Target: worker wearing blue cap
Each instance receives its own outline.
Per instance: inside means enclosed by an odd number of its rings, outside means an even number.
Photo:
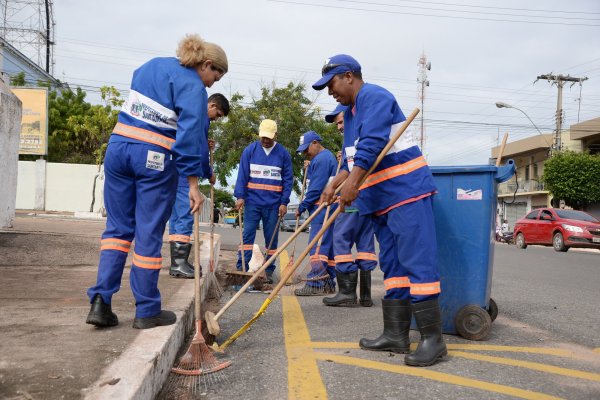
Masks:
[[[392,93],[379,86],[363,82],[360,63],[349,55],[340,54],[327,59],[322,69],[322,76],[312,87],[318,91],[328,87],[328,93],[338,102],[349,107],[344,116],[344,142],[354,142],[355,153],[350,161],[350,153],[340,172],[322,194],[321,201],[328,203],[333,201],[335,188],[345,181],[340,193],[340,207],[344,208],[356,201],[361,215],[372,215],[380,248],[379,261],[383,272],[386,294],[382,302],[384,326],[383,334],[373,340],[361,339],[359,344],[362,349],[403,353],[410,353],[409,330],[413,314],[422,337],[415,352],[405,357],[405,364],[413,366],[430,366],[447,354],[441,328],[441,314],[438,300],[440,288],[432,197],[436,190],[432,174],[418,146],[405,136],[398,140],[360,187],[359,185],[385,146],[406,119]]]
[[[375,251],[373,226],[371,216],[359,214],[355,201],[351,206],[345,207],[344,213],[339,214],[335,222],[333,236],[333,250],[336,267],[336,273],[339,290],[335,296],[323,298],[323,304],[330,306],[351,306],[357,303],[356,289],[360,274],[360,294],[359,305],[369,307],[373,305],[371,297],[371,272],[377,265],[377,258]],[[325,116],[325,120],[330,123],[335,123],[340,133],[344,134],[344,114],[347,110],[346,106],[339,104],[333,112]],[[348,153],[353,153],[354,142],[347,144]],[[356,243],[356,257],[352,253],[352,248]],[[338,153],[338,157],[345,157],[346,151]]]
[[[300,144],[296,152],[305,154],[310,161],[307,171],[307,187],[305,196],[296,213],[297,217],[306,210],[311,214],[315,212],[322,192],[331,178],[335,177],[337,166],[335,156],[321,144],[322,139],[315,131],[307,131],[300,138]],[[335,292],[335,262],[333,258],[332,244],[333,238],[333,225],[323,235],[320,247],[316,245],[310,249],[311,270],[308,274],[305,286],[294,291],[295,295],[300,296],[322,295]],[[322,210],[311,223],[309,238],[309,243],[321,229],[324,221],[326,211]],[[332,212],[330,208],[330,216]]]

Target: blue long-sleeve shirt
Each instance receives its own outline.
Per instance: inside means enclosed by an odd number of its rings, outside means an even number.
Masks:
[[[256,141],[247,146],[244,150],[241,157],[237,179],[234,191],[234,196],[239,199],[244,199],[246,204],[262,207],[274,207],[288,204],[293,184],[292,161],[290,154],[282,145],[276,142],[267,156],[260,142]]]
[[[335,157],[329,150],[324,149],[315,156],[311,161],[307,170],[307,181],[308,183],[304,199],[299,205],[298,212],[301,213],[307,210],[311,213],[314,211],[322,193],[331,178],[335,176],[337,167],[337,162]]]
[[[172,58],[154,58],[137,69],[133,75],[129,97],[123,105],[118,117],[118,121],[109,142],[145,142],[154,144],[169,150],[173,157],[180,177],[197,176],[201,178],[210,178],[208,143],[205,133],[208,128],[207,95],[205,85],[195,70],[181,65],[178,59]]]

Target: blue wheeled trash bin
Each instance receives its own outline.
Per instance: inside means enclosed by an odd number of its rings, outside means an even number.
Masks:
[[[440,303],[442,315],[443,333],[458,334],[470,340],[481,340],[487,337],[491,329],[491,324],[498,312],[497,304],[490,297],[491,290],[497,208],[497,184],[509,180],[515,174],[515,165],[512,159],[503,166],[485,165],[475,166],[430,167],[439,193],[433,197],[441,288]]]

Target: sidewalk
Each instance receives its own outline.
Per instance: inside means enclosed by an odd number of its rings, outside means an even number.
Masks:
[[[151,398],[156,394],[167,375],[183,339],[192,327],[193,280],[173,279],[168,276],[169,249],[166,237],[162,252],[163,264],[159,285],[162,296],[163,308],[175,311],[178,316],[178,324],[142,331],[133,329],[134,303],[129,284],[129,267],[125,270],[121,289],[113,298],[113,309],[119,317],[119,326],[101,330],[84,323],[90,306],[85,291],[95,282],[99,252],[99,239],[104,227],[104,221],[76,220],[67,216],[35,217],[18,214],[13,228],[0,230],[0,344],[0,399],[79,399],[83,397],[103,399],[108,398]],[[232,257],[221,252],[221,257]]]

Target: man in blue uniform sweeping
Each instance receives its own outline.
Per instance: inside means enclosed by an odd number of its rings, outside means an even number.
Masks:
[[[250,261],[257,228],[262,220],[265,242],[267,247],[271,238],[275,235],[271,247],[268,251],[269,257],[277,251],[278,242],[277,221],[286,214],[293,183],[292,160],[288,151],[280,144],[276,142],[277,126],[276,122],[266,118],[259,125],[259,140],[252,143],[245,148],[241,157],[234,195],[237,199],[236,208],[243,211],[243,242],[239,250],[237,265],[239,271],[242,267],[241,254],[243,250],[245,259]],[[277,263],[273,263],[265,271],[269,283],[273,283],[272,277]]]
[[[193,217],[189,205],[189,187],[187,178],[179,176],[178,181],[176,198],[169,221],[169,233],[171,264],[169,271],[170,276],[192,279],[194,278],[194,266],[187,261],[192,247],[191,240],[191,236],[193,229]],[[208,97],[207,121],[205,135],[211,149],[214,148],[214,141],[208,139],[208,131],[210,123],[228,115],[230,107],[227,98],[218,92]],[[211,167],[208,172],[210,184],[214,184],[215,178]]]
[[[384,88],[363,82],[360,63],[351,56],[340,54],[328,59],[322,69],[322,76],[312,87],[318,91],[328,87],[328,92],[335,100],[349,108],[344,117],[344,134],[346,141],[354,141],[356,150],[351,171],[346,161],[342,170],[325,190],[320,200],[328,203],[332,202],[335,188],[346,181],[340,193],[340,207],[346,207],[356,201],[361,215],[373,215],[375,230],[380,247],[379,261],[384,274],[385,296],[382,302],[384,326],[383,334],[373,340],[361,339],[359,344],[362,349],[403,353],[410,353],[409,330],[413,314],[422,337],[416,351],[405,356],[405,364],[413,366],[430,366],[447,354],[441,328],[441,315],[438,301],[440,285],[437,263],[437,250],[431,197],[436,191],[433,177],[419,148],[405,136],[401,137],[384,157],[379,165],[359,188],[359,184],[391,137],[406,119],[392,94]]]
[[[377,267],[377,257],[375,253],[374,234],[371,215],[359,215],[356,201],[352,205],[345,207],[344,213],[339,214],[335,222],[333,230],[333,250],[336,267],[337,279],[339,290],[335,296],[323,298],[323,304],[330,306],[351,306],[357,303],[356,289],[360,270],[360,295],[359,302],[362,307],[369,307],[373,305],[371,294],[371,271]],[[344,113],[348,108],[339,103],[335,110],[326,116],[325,120],[330,123],[334,123],[340,132],[344,134]],[[344,157],[349,170],[352,166],[353,156],[355,152],[354,141],[348,141],[344,146],[338,157]],[[352,253],[352,247],[356,244],[356,257]],[[353,154],[349,158],[347,154]]]
[[[332,153],[322,145],[322,139],[315,131],[308,131],[301,136],[297,153],[304,153],[310,161],[307,171],[307,187],[305,197],[299,205],[296,216],[307,210],[311,215],[317,207],[321,194],[329,181],[335,176],[337,167],[336,159]],[[294,295],[301,296],[323,295],[334,292],[336,275],[334,265],[332,244],[333,240],[333,225],[323,235],[320,246],[317,244],[310,249],[310,261],[311,269],[306,276],[307,280],[304,287],[295,290]],[[324,208],[312,221],[308,241],[310,242],[322,227],[326,212]],[[330,208],[329,217],[333,213],[334,207]]]

